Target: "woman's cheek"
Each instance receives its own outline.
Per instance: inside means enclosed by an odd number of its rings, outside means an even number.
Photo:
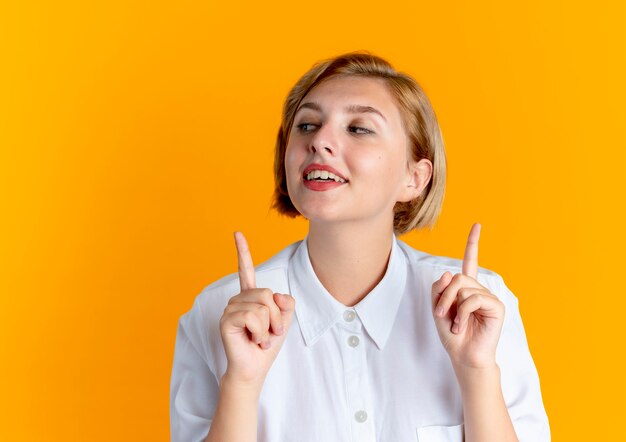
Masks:
[[[288,148],[285,155],[285,173],[287,181],[288,186],[293,185],[294,167],[296,171],[297,169],[293,155],[293,150]]]

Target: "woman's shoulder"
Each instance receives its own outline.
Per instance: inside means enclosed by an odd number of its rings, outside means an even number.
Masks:
[[[436,255],[416,249],[403,241],[398,240],[399,247],[404,251],[410,265],[415,266],[421,266],[433,268],[444,268],[449,269],[453,273],[457,273],[456,271],[452,271],[452,269],[458,270],[458,272],[461,272],[463,263],[462,259],[439,255]],[[501,277],[498,273],[490,269],[478,266],[478,271],[479,275],[483,275],[491,277]]]
[[[431,274],[438,279],[445,271],[449,271],[453,274],[462,273],[463,260],[456,258],[428,253],[414,248],[405,242],[398,240],[398,244],[405,255],[409,268],[413,271],[423,274]],[[478,282],[484,285],[500,298],[506,298],[515,297],[506,286],[502,277],[499,273],[494,270],[479,266],[477,278]],[[511,301],[515,302],[512,298]]]
[[[287,271],[289,260],[302,241],[298,241],[293,243],[281,250],[273,256],[255,267],[256,285],[260,288],[269,288],[279,293],[285,293],[281,290],[287,282]],[[224,276],[204,287],[202,291],[196,296],[195,304],[205,305],[209,304],[214,308],[220,304],[226,305],[229,299],[240,292],[239,276],[237,271]]]

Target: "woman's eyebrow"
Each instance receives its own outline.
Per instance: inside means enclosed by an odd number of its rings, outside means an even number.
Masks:
[[[379,115],[385,122],[387,121],[384,115],[378,110],[372,106],[358,105],[353,104],[348,106],[343,109],[349,113],[374,113]],[[305,102],[300,105],[296,111],[296,115],[301,109],[310,109],[316,111],[321,112],[322,110],[319,104],[315,102]]]
[[[381,117],[382,117],[385,122],[387,121],[385,117],[380,111],[375,108],[371,106],[357,105],[350,105],[345,108],[346,111],[350,113],[373,113],[377,114]]]
[[[306,102],[301,104],[298,108],[295,113],[296,114],[302,109],[311,109],[316,111],[321,112],[321,108],[318,103],[312,102]]]

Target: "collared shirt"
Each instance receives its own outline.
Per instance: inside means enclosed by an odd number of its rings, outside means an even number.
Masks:
[[[258,441],[328,442],[379,441],[459,442],[463,440],[463,413],[461,392],[450,359],[439,338],[432,314],[431,287],[447,269],[454,274],[462,271],[462,260],[431,255],[414,249],[394,236],[386,273],[377,286],[353,307],[344,306],[327,291],[316,276],[309,257],[306,238],[289,246],[256,268],[256,286],[291,295],[296,299],[295,315],[282,347],[267,375],[258,403]],[[171,380],[170,405],[171,441],[202,441],[207,436],[219,397],[219,380],[226,371],[227,363],[219,328],[219,321],[230,298],[241,292],[237,273],[225,277],[206,287],[196,298],[192,308],[179,319]],[[529,350],[516,298],[498,273],[479,267],[477,280],[505,303],[505,316],[495,359],[500,368],[503,396],[520,442],[550,441],[550,429],[542,400],[538,375]]]

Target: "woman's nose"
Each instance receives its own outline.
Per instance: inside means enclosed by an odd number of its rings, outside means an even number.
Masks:
[[[309,149],[314,153],[319,152],[334,155],[337,150],[339,141],[333,132],[333,128],[328,124],[323,124],[314,134],[310,140]]]

